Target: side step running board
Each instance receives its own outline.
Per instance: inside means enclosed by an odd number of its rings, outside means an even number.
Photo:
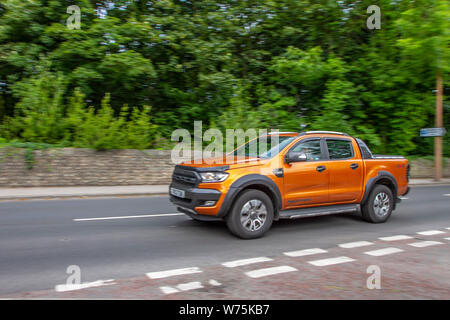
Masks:
[[[298,209],[284,210],[280,211],[279,215],[279,219],[291,219],[316,216],[336,214],[343,213],[357,212],[361,209],[359,204],[344,204],[342,205],[320,206],[321,207],[305,208]]]

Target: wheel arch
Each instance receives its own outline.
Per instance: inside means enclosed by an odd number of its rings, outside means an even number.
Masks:
[[[257,174],[250,174],[244,176],[233,182],[228,191],[223,202],[220,210],[218,216],[224,218],[228,214],[231,209],[233,204],[240,194],[246,190],[253,189],[259,190],[265,193],[269,196],[272,201],[274,212],[274,220],[278,220],[278,215],[282,205],[282,200],[281,193],[277,185],[269,178],[265,176]]]
[[[364,194],[362,199],[361,204],[365,204],[367,201],[371,192],[375,186],[375,185],[379,185],[379,184],[387,186],[392,192],[394,200],[394,208],[392,209],[395,209],[395,205],[396,203],[395,199],[397,198],[398,190],[398,185],[396,180],[394,176],[390,173],[386,171],[379,171],[377,176],[369,179],[366,184]]]

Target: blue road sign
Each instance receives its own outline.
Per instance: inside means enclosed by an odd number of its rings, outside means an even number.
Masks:
[[[444,128],[422,128],[424,129],[420,129],[420,136],[423,137],[435,137],[444,136],[446,133],[446,129]]]

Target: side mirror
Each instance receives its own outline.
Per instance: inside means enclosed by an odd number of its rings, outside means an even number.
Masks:
[[[285,163],[300,162],[307,161],[307,156],[305,153],[301,152],[289,152],[286,156],[285,161],[287,162]]]

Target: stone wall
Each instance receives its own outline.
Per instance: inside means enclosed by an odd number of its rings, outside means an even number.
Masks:
[[[425,159],[410,160],[411,168],[410,174],[412,178],[429,178],[433,177],[434,173],[434,161]],[[443,176],[449,179],[450,175],[450,158],[443,158]]]
[[[33,151],[34,159],[29,165],[32,169],[28,169],[24,149],[4,148],[0,150],[0,187],[49,186],[100,186],[125,185],[168,184],[173,170],[173,165],[170,160],[171,151],[147,150],[119,150],[99,151],[73,148],[38,150]]]
[[[32,156],[23,149],[9,148],[1,148],[0,153],[0,187],[51,186],[99,186],[169,184],[173,169],[173,165],[170,158],[171,151],[147,150],[143,151],[135,150],[120,150],[100,151],[72,148],[40,150],[32,151]],[[428,178],[433,176],[433,161],[420,159],[411,162],[411,178]],[[444,177],[450,177],[450,159],[446,159],[444,166]]]

